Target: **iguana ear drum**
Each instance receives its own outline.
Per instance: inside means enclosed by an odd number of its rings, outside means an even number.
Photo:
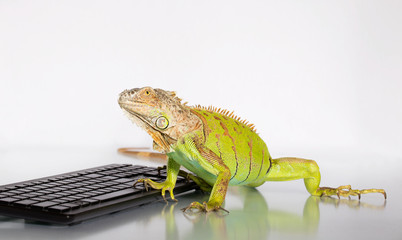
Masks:
[[[168,127],[169,123],[168,119],[166,117],[162,116],[158,118],[157,119],[155,123],[156,127],[162,130],[166,129]]]

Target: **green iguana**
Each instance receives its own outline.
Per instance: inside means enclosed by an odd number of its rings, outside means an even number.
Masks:
[[[136,183],[142,182],[156,189],[161,189],[161,194],[165,199],[165,191],[169,191],[171,199],[175,200],[173,191],[181,165],[196,175],[191,175],[193,180],[202,186],[208,186],[212,187],[209,201],[204,203],[194,202],[184,209],[197,209],[208,212],[221,209],[229,185],[244,185],[252,187],[257,187],[268,181],[282,181],[304,179],[305,187],[310,194],[316,196],[359,196],[366,193],[382,193],[386,199],[386,192],[382,189],[353,190],[349,185],[336,188],[320,187],[320,175],[319,168],[315,161],[298,158],[271,158],[270,154],[266,145],[256,132],[254,126],[236,116],[231,112],[213,107],[188,106],[179,99],[174,92],[146,87],[122,91],[117,102],[132,121],[145,130],[154,139],[154,149],[167,155],[167,177],[164,182],[158,183],[148,179],[139,179]]]

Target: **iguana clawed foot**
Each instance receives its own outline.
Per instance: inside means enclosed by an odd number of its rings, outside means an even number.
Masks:
[[[150,187],[154,189],[161,189],[161,194],[164,200],[167,202],[167,200],[165,196],[165,192],[168,191],[169,191],[170,195],[170,198],[175,201],[177,201],[174,197],[173,190],[175,186],[175,183],[170,182],[166,181],[161,183],[155,182],[149,179],[145,178],[146,179],[139,179],[134,183],[133,187],[135,188],[137,184],[142,182],[144,185],[146,191],[148,191],[149,186]]]
[[[185,208],[181,209],[184,213],[185,212],[191,209],[196,209],[200,211],[201,212],[206,212],[217,211],[222,210],[228,213],[230,212],[228,211],[220,206],[221,205],[216,205],[210,204],[206,202],[202,202],[204,203],[202,204],[198,202],[192,202],[190,205]]]
[[[361,189],[363,190],[352,189],[350,185],[345,185],[337,188],[323,187],[318,188],[316,192],[320,194],[320,196],[328,196],[337,195],[339,199],[342,195],[342,197],[359,196],[358,197],[360,201],[361,195],[361,194],[374,193],[379,193],[383,194],[385,199],[387,198],[386,192],[382,189]]]

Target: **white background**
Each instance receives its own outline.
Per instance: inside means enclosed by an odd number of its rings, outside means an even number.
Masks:
[[[347,236],[354,239],[401,239],[401,230],[402,142],[402,1],[339,0],[335,1],[237,1],[178,1],[124,0],[118,1],[90,0],[0,0],[0,185],[35,178],[112,163],[155,164],[118,155],[115,148],[131,146],[151,146],[152,140],[146,133],[131,123],[117,105],[118,94],[125,89],[148,86],[174,91],[191,105],[200,104],[226,108],[255,124],[260,135],[267,143],[272,157],[289,156],[317,159],[322,176],[321,186],[335,187],[350,183],[355,188],[385,188],[389,196],[386,205],[380,194],[365,194],[360,201],[343,199],[332,204],[325,203],[328,199],[321,199],[319,228],[315,230],[316,239],[339,239]],[[175,221],[163,214],[164,204],[158,203],[67,228],[53,228],[0,217],[1,239],[101,239],[132,239],[134,235],[162,239]],[[226,219],[227,227],[216,228],[216,220],[198,229],[180,210],[191,202],[203,200],[191,195],[181,198],[175,212],[180,239],[197,239],[191,235],[215,233],[219,240],[225,233],[254,231],[256,226],[270,230],[268,239],[297,239],[286,231],[278,233],[257,214],[250,219],[251,228],[232,224],[248,220],[247,208],[258,202],[244,203],[229,192],[224,204],[231,213]],[[308,194],[302,181],[263,184],[258,189],[273,212],[283,211],[301,217]],[[200,223],[208,223],[203,215]],[[315,239],[308,234],[303,239]]]
[[[149,86],[176,91],[178,95],[191,104],[212,105],[233,110],[240,116],[255,124],[261,137],[266,141],[273,156],[298,153],[299,149],[349,149],[401,159],[402,147],[402,1],[137,1],[102,1],[44,0],[34,1],[0,0],[0,147],[4,149],[17,147],[58,146],[106,147],[139,146],[151,146],[151,138],[127,119],[117,105],[117,97],[122,90],[137,87]]]

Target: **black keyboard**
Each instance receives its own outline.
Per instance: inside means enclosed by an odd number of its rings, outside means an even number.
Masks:
[[[160,190],[149,189],[146,191],[143,184],[137,184],[134,189],[133,185],[138,178],[148,178],[159,183],[166,179],[166,170],[142,166],[126,164],[113,164],[49,177],[0,186],[0,215],[1,215],[54,224],[75,224],[91,218],[123,210],[132,207],[141,205],[160,200],[161,196]],[[173,193],[177,194],[188,191],[196,188],[195,183],[184,178],[179,176]]]

